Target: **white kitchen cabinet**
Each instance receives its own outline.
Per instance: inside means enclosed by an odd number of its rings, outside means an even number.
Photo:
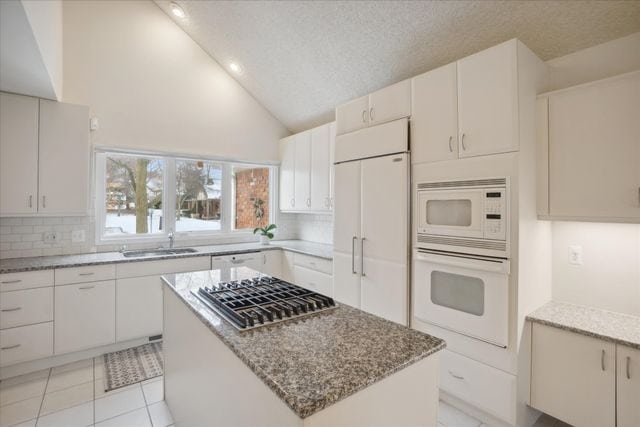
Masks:
[[[455,62],[423,74],[412,79],[411,136],[411,151],[412,163],[418,163],[454,159],[458,158],[458,124],[456,63]]]
[[[48,322],[53,320],[53,286],[40,288],[17,291],[6,292],[0,293],[0,329],[10,328],[32,324]]]
[[[330,191],[330,173],[331,169],[330,150],[330,125],[324,125],[311,130],[311,147],[310,184],[310,209],[313,211],[329,211],[331,206]]]
[[[53,322],[48,322],[0,330],[0,367],[47,357],[53,355]]]
[[[279,202],[280,210],[285,211],[294,209],[295,205],[295,135],[282,139],[279,143],[280,172],[279,177]]]
[[[296,135],[295,142],[295,161],[294,184],[294,210],[301,211],[309,210],[311,206],[310,179],[311,173],[311,131],[306,131]]]
[[[332,276],[321,272],[297,265],[294,265],[295,284],[309,290],[331,297],[333,296],[332,283]]]
[[[279,278],[281,278],[282,268],[282,250],[265,250],[260,253],[262,261],[259,271],[267,275]]]
[[[518,41],[514,39],[459,60],[457,64],[458,116],[460,157],[467,157],[513,151],[519,149],[518,104]]]
[[[163,328],[163,300],[161,275],[117,279],[116,284],[116,299],[115,303],[116,311],[116,342],[125,341],[136,338],[153,336],[162,334]]]
[[[339,135],[363,128],[368,126],[369,120],[368,112],[369,106],[369,96],[363,96],[336,107],[336,116],[337,134]]]
[[[54,351],[56,355],[90,348],[113,343],[115,342],[115,280],[75,284],[55,287],[55,313],[54,317],[55,331],[55,344]]]
[[[233,267],[247,267],[259,271],[262,264],[262,257],[260,252],[250,252],[250,253],[234,255],[213,256],[211,260],[211,268],[213,269]]]
[[[38,98],[28,97],[4,93],[0,93],[0,215],[11,215],[32,214],[37,212],[38,184]]]
[[[336,122],[331,122],[329,125],[329,158],[330,170],[329,174],[330,178],[330,188],[329,192],[330,202],[330,209],[332,210],[334,205],[335,183],[335,153],[336,131]]]
[[[0,292],[30,289],[51,286],[54,284],[54,270],[39,270],[41,271],[24,272],[8,273],[0,274]]]
[[[617,346],[617,427],[635,427],[640,426],[640,350],[620,345]]]
[[[69,284],[108,280],[115,279],[116,275],[116,264],[105,264],[103,265],[95,265],[65,268],[59,268],[55,270],[55,286]]]
[[[538,215],[551,219],[586,220],[606,222],[640,222],[640,119],[640,71],[551,93],[541,97],[538,120],[539,150],[539,173],[542,177],[538,190]]]
[[[287,251],[283,251],[282,254],[281,277],[280,278],[288,282],[295,282],[294,271],[294,253]]]
[[[610,342],[535,323],[532,326],[531,406],[537,409],[572,425],[584,427],[614,427],[616,422],[616,345]]]

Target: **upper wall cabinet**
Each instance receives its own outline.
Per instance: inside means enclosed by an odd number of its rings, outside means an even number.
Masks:
[[[538,178],[538,213],[542,218],[553,219],[640,223],[640,71],[543,95],[538,99],[538,137],[539,141]]]
[[[348,133],[365,127],[379,124],[405,117],[411,116],[411,84],[409,80],[405,80],[372,93],[370,95],[358,98],[340,106],[336,107],[336,131],[337,135]]]
[[[88,107],[61,103],[16,95],[0,93],[0,126],[0,216],[39,214],[72,215],[86,215],[88,208],[89,178],[89,150]]]
[[[519,70],[526,73],[531,68],[537,68],[542,64],[525,45],[514,39],[416,77],[412,79],[411,137],[412,163],[437,161],[515,151],[519,150],[519,98],[529,94],[518,93],[524,88],[519,87]],[[535,78],[528,84],[531,94],[535,95]]]
[[[335,141],[335,123],[331,123],[282,139],[279,144],[280,162],[280,210],[292,212],[330,212],[332,205],[332,176],[333,148]]]

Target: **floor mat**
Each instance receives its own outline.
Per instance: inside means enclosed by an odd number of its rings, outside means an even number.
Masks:
[[[162,342],[156,342],[147,344],[137,347],[109,353],[103,355],[105,373],[104,374],[104,384],[105,392],[140,382],[152,378],[163,375]]]

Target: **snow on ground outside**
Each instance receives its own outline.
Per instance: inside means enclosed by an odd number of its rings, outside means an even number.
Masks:
[[[135,234],[136,226],[136,218],[134,214],[126,214],[122,213],[119,217],[116,213],[107,213],[105,224],[107,230],[106,234],[110,235],[127,234]],[[208,220],[203,220],[195,218],[181,217],[176,223],[176,232],[185,231],[220,230],[220,221]],[[161,231],[159,229],[160,219],[162,215],[162,210],[152,210],[153,214],[151,218],[147,216],[147,223],[151,233],[157,233]]]

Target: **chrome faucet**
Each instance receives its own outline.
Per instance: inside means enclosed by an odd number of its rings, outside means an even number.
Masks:
[[[169,232],[171,233],[168,233],[169,243],[169,248],[172,249],[174,245],[174,241],[175,237],[173,232]]]

